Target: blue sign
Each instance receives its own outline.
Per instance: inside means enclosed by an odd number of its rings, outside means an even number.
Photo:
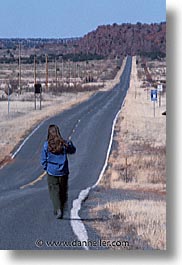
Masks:
[[[151,90],[151,101],[157,101],[157,90]]]

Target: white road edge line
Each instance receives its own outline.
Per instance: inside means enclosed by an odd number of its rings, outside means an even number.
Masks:
[[[108,162],[108,160],[112,144],[113,137],[114,133],[114,129],[119,113],[120,113],[125,102],[126,96],[121,106],[121,108],[117,113],[113,121],[111,135],[109,145],[107,152],[106,159],[104,165],[97,181],[93,186],[89,187],[88,188],[81,191],[78,197],[78,198],[73,201],[73,206],[71,210],[71,226],[73,230],[73,231],[77,237],[81,242],[85,241],[88,242],[88,236],[87,231],[83,223],[80,218],[79,214],[78,213],[81,208],[81,204],[88,194],[90,190],[91,189],[96,187],[100,181],[103,175]],[[35,128],[24,140],[18,148],[11,156],[12,159],[16,158],[15,157],[20,151],[25,144],[29,139],[43,124],[43,123],[48,119],[44,120],[37,126]],[[87,250],[89,250],[90,249],[86,246],[83,247]]]
[[[23,141],[16,151],[11,155],[11,158],[14,159],[15,157],[20,151],[25,144],[34,133],[40,128],[47,119],[44,120],[37,126],[35,128]]]
[[[104,165],[97,181],[94,185],[85,189],[80,192],[78,198],[73,201],[73,208],[72,206],[70,217],[71,221],[71,226],[73,230],[79,241],[83,242],[84,241],[88,242],[88,236],[87,231],[78,213],[80,212],[82,201],[88,196],[90,189],[94,188],[97,186],[101,179],[107,166],[108,161],[111,148],[113,140],[114,130],[117,119],[125,103],[125,98],[126,100],[127,92],[126,95],[120,109],[117,113],[113,121],[112,128],[109,145]],[[88,246],[84,246],[85,251],[86,250],[90,250]]]

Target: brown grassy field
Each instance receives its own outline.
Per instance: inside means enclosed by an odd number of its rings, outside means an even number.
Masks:
[[[66,109],[70,108],[74,105],[79,103],[87,99],[94,93],[99,90],[98,89],[95,91],[89,91],[74,93],[63,93],[59,94],[47,93],[43,93],[42,110],[39,110],[39,102],[37,102],[37,110],[34,109],[34,92],[24,92],[20,95],[14,93],[9,97],[11,97],[10,104],[10,111],[8,116],[8,108],[7,95],[0,89],[0,96],[6,98],[6,100],[0,101],[0,161],[4,160],[4,157],[8,159],[13,149],[25,136],[30,129],[38,124],[43,120],[49,117],[61,112]],[[106,90],[110,89],[119,82],[119,78],[123,70],[124,65],[126,60],[124,60],[123,64],[117,73],[114,79],[110,79],[104,82],[104,86],[101,90]]]
[[[0,104],[1,108],[0,119],[0,162],[6,157],[10,155],[13,149],[25,136],[30,129],[38,124],[43,120],[73,106],[73,105],[81,102],[87,99],[94,92],[87,92],[81,93],[76,94],[72,93],[66,93],[59,97],[54,98],[54,96],[47,101],[42,101],[42,110],[39,110],[39,106],[37,102],[37,110],[34,109],[34,101],[10,101],[10,112],[8,117],[7,101],[1,101]]]
[[[165,191],[165,185],[166,181],[165,172],[166,134],[166,121],[165,116],[162,115],[163,111],[166,110],[166,97],[164,94],[161,100],[162,103],[160,108],[156,102],[155,117],[154,116],[153,104],[147,96],[147,93],[144,88],[141,88],[141,81],[137,79],[137,68],[135,63],[135,59],[133,59],[133,63],[130,86],[123,108],[119,117],[115,128],[114,141],[117,142],[117,146],[110,155],[108,168],[106,172],[108,176],[114,175],[114,179],[118,178],[118,185],[123,188],[133,187],[134,188],[151,189],[161,191]],[[109,185],[107,177],[107,183],[105,183],[103,178],[100,184]],[[111,182],[112,187],[116,184]]]
[[[108,212],[109,220],[105,222],[93,221],[93,226],[102,238],[106,240],[127,239],[129,237],[130,249],[146,249],[151,248],[164,250],[166,247],[166,204],[165,200],[166,186],[166,118],[161,114],[166,108],[166,94],[162,96],[160,108],[156,102],[155,117],[153,110],[153,102],[151,102],[146,90],[142,85],[142,81],[138,79],[137,71],[141,70],[136,66],[136,58],[133,56],[133,61],[130,86],[126,98],[125,102],[116,124],[114,134],[113,144],[106,170],[96,190],[92,191],[91,197],[88,201],[89,205],[93,205],[90,209],[90,215],[94,218],[101,217],[103,213]],[[98,197],[98,191],[102,192]],[[120,199],[120,195],[124,197],[124,199]],[[133,199],[134,195],[139,199]],[[126,195],[128,191],[130,195]]]
[[[104,205],[104,211],[108,211],[109,215],[109,220],[104,222],[95,221],[93,225],[94,229],[102,236],[102,240],[119,241],[129,241],[129,249],[160,249],[162,250],[166,248],[166,228],[165,230],[166,222],[166,204],[164,201],[142,200],[124,200],[119,202],[109,202]],[[99,213],[101,216],[103,209],[103,205],[98,205],[93,209],[92,214],[92,218],[97,218]],[[119,249],[117,246],[115,249]]]
[[[76,85],[81,88],[85,88],[89,83],[89,86],[102,86],[104,82],[110,80],[114,78],[118,70],[118,65],[122,63],[115,59],[111,59],[95,60],[79,62],[65,61],[49,62],[48,58],[47,71],[46,70],[46,63],[38,63],[36,66],[36,81],[42,84],[43,88],[48,89],[46,90],[51,91],[56,85],[58,89],[62,87],[65,89]],[[7,83],[12,83],[15,87],[19,85],[19,68],[17,62],[12,64],[0,64],[0,88]],[[22,89],[28,89],[33,88],[34,82],[34,64],[25,64],[21,63],[21,85]],[[49,86],[45,88],[46,78]]]

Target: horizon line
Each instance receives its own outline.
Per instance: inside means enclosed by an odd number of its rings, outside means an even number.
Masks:
[[[135,23],[125,22],[124,22],[120,24],[115,22],[111,24],[106,24],[98,25],[95,30],[94,28],[93,30],[88,32],[81,36],[73,37],[41,37],[14,37],[16,36],[10,37],[1,37],[0,35],[0,40],[32,40],[64,40],[79,39],[83,38],[86,35],[92,32],[97,30],[99,28],[97,27],[107,26],[111,26],[115,25],[120,26],[129,24],[130,25],[137,25],[139,22],[142,25],[146,25],[159,24],[166,23],[166,19],[165,21],[157,22],[149,22],[151,23],[141,22],[139,21]]]

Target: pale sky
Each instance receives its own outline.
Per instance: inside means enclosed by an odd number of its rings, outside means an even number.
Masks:
[[[166,0],[86,0],[1,0],[0,9],[0,38],[24,38],[28,37],[37,38],[53,38],[76,37],[80,37],[95,29],[100,25],[118,23],[118,24],[127,23],[135,23],[139,22],[146,23],[152,23],[166,21]]]

